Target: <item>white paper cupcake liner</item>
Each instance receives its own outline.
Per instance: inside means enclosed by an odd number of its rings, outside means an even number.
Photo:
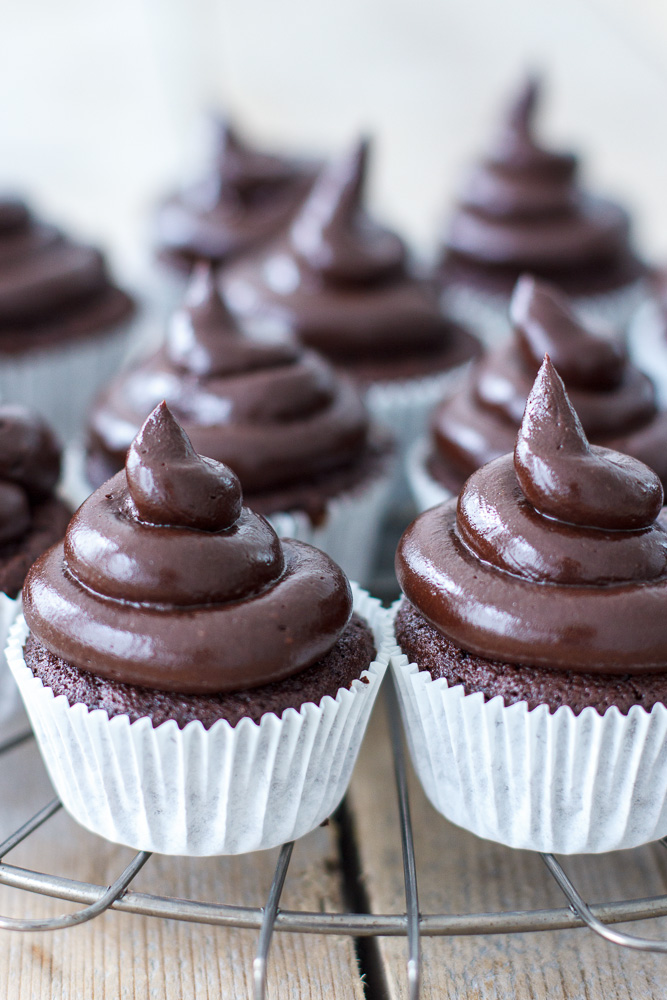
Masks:
[[[488,346],[492,346],[508,336],[511,330],[508,312],[510,295],[487,292],[461,283],[453,284],[444,291],[442,299],[443,310],[453,319],[473,330]],[[642,279],[619,289],[597,295],[572,297],[573,304],[583,317],[597,318],[610,324],[617,333],[620,339],[624,337],[631,319],[647,296],[646,282]]]
[[[83,704],[69,705],[64,695],[56,697],[24,663],[23,648],[29,631],[22,616],[12,626],[6,654],[23,699],[51,780],[64,806],[81,825],[109,840],[141,850],[183,855],[236,854],[273,847],[306,834],[326,819],[338,806],[348,784],[370,713],[394,646],[390,617],[377,600],[353,584],[354,608],[373,628],[377,655],[350,689],[340,689],[335,699],[326,695],[319,704],[305,703],[299,711],[287,709],[280,718],[267,712],[258,724],[245,718],[233,728],[223,719],[207,730],[196,720],[180,730],[173,719],[155,728],[147,717],[130,724],[128,716],[109,717],[104,710],[89,711]]]
[[[656,302],[650,301],[643,304],[636,314],[630,326],[628,337],[628,345],[632,359],[637,366],[651,377],[655,384],[660,405],[667,406],[667,325]]]
[[[414,443],[408,453],[406,461],[406,472],[411,493],[418,513],[451,499],[454,493],[432,477],[428,470],[427,461],[432,446],[429,437],[424,437]]]
[[[90,405],[99,388],[117,371],[124,359],[131,335],[138,329],[137,320],[131,319],[111,330],[92,334],[73,341],[28,351],[20,355],[0,354],[0,399],[4,402],[21,403],[39,412],[65,443],[80,431]]]
[[[8,666],[4,652],[10,629],[21,612],[21,598],[13,599],[0,592],[0,641],[3,652],[0,656],[0,725],[4,726],[21,711],[21,701],[16,683]]]
[[[400,652],[392,657],[392,666],[413,764],[429,801],[450,821],[484,838],[516,848],[565,854],[602,852],[638,846],[667,835],[667,707],[658,703],[650,713],[636,705],[624,716],[613,706],[603,716],[590,706],[577,716],[566,706],[551,714],[546,704],[529,711],[525,701],[506,707],[500,696],[485,702],[482,693],[465,694],[462,686],[449,688],[445,679],[434,679]]]
[[[297,510],[270,514],[268,519],[280,537],[288,537],[309,543],[326,552],[344,571],[349,578],[366,585],[371,578],[384,517],[394,483],[395,456],[389,454],[375,475],[369,477],[353,489],[330,500],[320,522],[314,524],[305,512]],[[65,450],[61,495],[75,509],[93,492],[85,476],[85,453],[81,445],[75,441]]]

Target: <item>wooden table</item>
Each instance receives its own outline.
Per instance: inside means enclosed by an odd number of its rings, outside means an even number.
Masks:
[[[0,995],[8,1000],[188,1000],[243,1000],[252,997],[252,966],[258,932],[164,920],[111,911],[87,924],[55,933],[0,932]],[[599,940],[585,929],[532,934],[424,939],[422,998],[529,998],[539,1000],[648,1000],[667,996],[667,958],[617,949]],[[355,844],[340,838],[339,823],[330,822],[296,844],[281,903],[287,909],[342,910],[354,853],[362,870],[357,889],[377,912],[405,912],[396,794],[384,703],[382,699],[362,751],[346,806]],[[462,912],[563,906],[563,899],[538,857],[486,843],[452,826],[432,810],[410,774],[410,791],[422,912]],[[358,954],[351,938],[276,933],[271,951],[268,998],[354,1000],[406,997],[405,938],[370,939]],[[270,851],[240,858],[178,859],[154,856],[135,879],[132,889],[210,901],[262,906],[266,900],[278,852]],[[102,884],[113,881],[133,854],[86,833],[61,811],[8,857],[8,862]],[[568,860],[567,868],[592,901],[655,895],[665,891],[667,852],[655,845],[607,857]],[[36,748],[31,742],[0,758],[0,836],[5,836],[53,796]],[[72,904],[1,886],[0,914],[16,916],[53,916],[76,907]],[[632,926],[642,934],[667,937],[664,919]]]

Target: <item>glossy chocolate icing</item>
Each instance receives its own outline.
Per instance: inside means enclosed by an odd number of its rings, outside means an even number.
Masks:
[[[369,448],[369,419],[360,397],[350,383],[335,374],[323,359],[288,340],[261,341],[242,336],[220,297],[211,266],[200,264],[192,279],[185,304],[172,318],[165,345],[148,359],[118,376],[100,396],[90,417],[90,455],[102,455],[113,471],[122,468],[128,448],[144,420],[161,399],[165,399],[178,420],[182,423],[197,452],[231,466],[240,479],[246,496],[253,501],[266,491],[298,483],[358,464]]]
[[[534,121],[539,95],[539,81],[531,77],[525,83],[506,114],[489,152],[470,172],[456,207],[444,234],[445,265],[462,261],[487,273],[515,279],[524,270],[565,282],[570,276],[576,282],[579,273],[615,276],[617,272],[629,272],[638,268],[630,250],[630,227],[628,215],[621,207],[609,201],[591,196],[580,188],[577,177],[578,161],[573,154],[548,151],[539,145],[534,135]]]
[[[631,455],[653,468],[667,485],[667,413],[658,409],[655,390],[651,380],[631,364],[625,347],[612,339],[611,332],[576,317],[567,298],[550,285],[524,275],[518,282],[510,306],[514,336],[493,349],[472,370],[460,390],[440,405],[433,418],[434,454],[430,463],[433,475],[457,489],[474,470],[511,450],[534,378],[544,354],[548,352],[563,380],[586,433],[594,442]]]
[[[33,340],[46,330],[55,329],[63,334],[89,332],[97,326],[101,329],[124,318],[132,309],[131,301],[111,283],[104,258],[97,249],[74,242],[53,225],[41,222],[33,216],[22,201],[6,197],[0,199],[0,347],[10,349],[28,348]]]
[[[578,671],[608,673],[638,673],[667,670],[667,514],[661,511],[663,492],[658,476],[637,460],[589,443],[558,374],[546,357],[527,403],[514,454],[500,457],[471,475],[457,499],[423,513],[403,534],[395,561],[399,582],[409,601],[436,629],[461,648],[490,660]]]
[[[450,365],[459,364],[476,353],[476,341],[441,315],[436,285],[416,276],[409,266],[404,241],[372,219],[364,205],[369,143],[361,140],[348,154],[324,166],[309,196],[289,228],[265,251],[241,261],[221,275],[229,305],[239,314],[271,321],[335,362],[352,369],[358,364],[420,354],[437,355],[440,368],[446,368],[448,351]]]
[[[149,417],[128,453],[126,468],[98,490],[79,508],[69,525],[64,542],[53,546],[31,569],[24,588],[24,612],[31,631],[53,654],[98,676],[161,690],[202,694],[243,689],[276,681],[301,671],[327,654],[344,630],[352,612],[351,592],[344,574],[325,554],[301,542],[279,539],[266,520],[243,506],[239,481],[229,468],[196,454],[184,432],[163,401]]]
[[[60,474],[60,447],[53,434],[40,417],[25,408],[15,405],[0,405],[0,546],[19,541],[31,530],[35,506],[51,498]]]
[[[264,153],[249,146],[226,118],[217,118],[212,121],[212,145],[209,170],[204,178],[168,199],[161,207],[156,218],[156,235],[159,248],[173,262],[187,268],[201,258],[220,263],[263,243],[287,224],[307,194],[315,174],[317,165]]]

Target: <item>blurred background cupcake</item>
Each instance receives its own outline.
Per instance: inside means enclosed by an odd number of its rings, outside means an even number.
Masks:
[[[406,243],[395,233],[377,223],[365,207],[369,143],[363,139],[346,154],[323,167],[309,195],[291,223],[272,244],[223,271],[220,277],[229,306],[252,331],[278,331],[296,337],[301,343],[321,353],[364,390],[371,413],[394,432],[401,456],[423,429],[431,404],[458,383],[467,363],[479,354],[480,346],[471,332],[442,314],[436,284],[421,275],[409,259]]]
[[[148,414],[164,398],[200,453],[229,465],[240,478],[248,503],[272,521],[280,534],[315,543],[339,562],[352,578],[365,582],[369,575],[392,480],[395,457],[392,437],[372,421],[356,388],[323,359],[297,342],[281,338],[265,340],[245,337],[221,300],[211,264],[201,264],[196,267],[184,305],[171,316],[165,343],[145,359],[130,366],[105,387],[92,408],[87,432],[86,479],[80,486],[80,500],[123,467],[127,450]]]
[[[621,334],[641,298],[646,268],[634,251],[628,211],[613,201],[591,194],[581,186],[579,159],[573,153],[547,150],[538,139],[536,124],[541,85],[538,77],[528,77],[504,114],[486,155],[470,169],[445,225],[442,240],[441,274],[445,290],[444,301],[454,314],[469,322],[476,323],[492,340],[505,332],[508,297],[518,277],[524,272],[555,282],[573,296],[578,308],[591,315],[604,315]]]
[[[162,202],[155,216],[154,239],[159,259],[181,274],[187,275],[197,261],[206,261],[220,265],[262,245],[288,224],[309,191],[317,171],[313,162],[259,150],[245,140],[227,117],[213,116],[209,121],[209,147],[206,166],[199,177]],[[173,277],[172,284],[176,298],[182,291],[182,284]]]
[[[75,241],[56,226],[37,217],[22,199],[0,195],[0,399],[33,407],[53,425],[65,440],[77,432],[96,389],[119,367],[128,346],[136,306],[132,298],[113,282],[104,256],[98,249]]]
[[[512,450],[534,379],[545,353],[549,355],[562,377],[588,437],[595,443],[632,455],[653,468],[667,486],[667,412],[660,407],[653,381],[632,363],[624,346],[613,338],[610,327],[598,320],[581,320],[575,313],[571,300],[552,286],[526,275],[518,282],[508,311],[513,333],[496,346],[472,369],[462,388],[439,405],[432,416],[430,437],[414,447],[409,459],[410,481],[418,508],[422,510],[457,493],[467,478],[479,467]]]

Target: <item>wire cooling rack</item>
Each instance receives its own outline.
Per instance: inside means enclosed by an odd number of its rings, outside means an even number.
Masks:
[[[386,689],[400,819],[406,906],[405,914],[304,912],[280,909],[279,902],[292,855],[293,843],[285,844],[281,849],[265,907],[250,907],[212,903],[131,891],[130,884],[152,855],[140,851],[111,885],[103,886],[9,865],[3,858],[58,812],[62,805],[57,798],[47,804],[0,845],[0,884],[84,905],[80,910],[49,919],[22,919],[0,916],[0,929],[17,931],[48,931],[75,926],[95,918],[108,909],[198,923],[259,930],[258,945],[253,967],[254,1000],[264,1000],[269,949],[274,932],[347,935],[359,938],[378,936],[403,936],[407,938],[406,968],[409,1000],[418,1000],[420,990],[422,937],[516,933],[587,927],[610,943],[636,950],[667,953],[667,941],[649,939],[617,931],[612,924],[667,916],[667,895],[588,905],[553,854],[542,854],[543,861],[565,896],[568,906],[560,908],[460,914],[422,914],[420,910],[405,762],[398,705],[392,682]],[[0,744],[0,756],[32,738],[32,732],[25,732]],[[667,837],[659,843],[667,848]]]

